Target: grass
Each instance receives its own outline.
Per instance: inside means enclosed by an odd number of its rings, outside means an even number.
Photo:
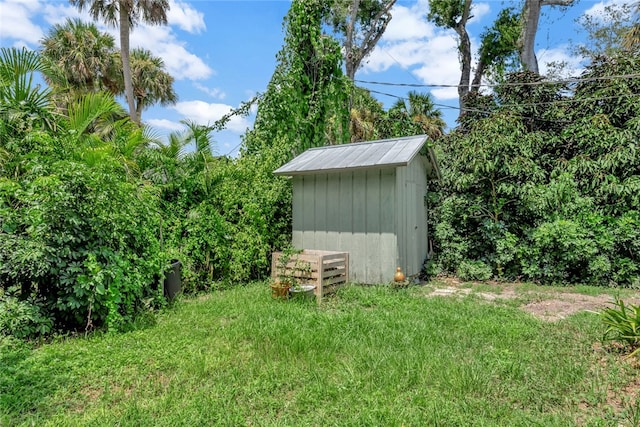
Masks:
[[[184,299],[158,317],[156,324],[130,333],[63,339],[34,348],[14,343],[0,344],[0,426],[197,426],[201,425],[314,426],[438,425],[447,426],[605,426],[634,425],[640,415],[640,408],[632,389],[638,371],[618,355],[598,348],[603,329],[597,315],[582,312],[556,324],[542,322],[514,307],[497,305],[471,298],[424,297],[418,286],[394,291],[388,287],[346,287],[319,307],[310,301],[274,301],[266,284],[253,284],[193,299]]]

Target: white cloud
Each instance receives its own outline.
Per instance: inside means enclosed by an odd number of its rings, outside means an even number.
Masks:
[[[481,20],[488,15],[491,11],[491,7],[489,3],[473,3],[470,12],[471,18],[468,23],[483,21]]]
[[[205,125],[212,124],[233,110],[232,106],[226,104],[216,103],[208,103],[204,101],[196,100],[192,101],[179,102],[171,108],[172,108],[185,117],[199,124]],[[233,116],[229,121],[227,125],[227,129],[237,133],[244,133],[250,126],[250,122],[244,117]]]
[[[422,65],[413,72],[424,84],[444,85],[458,85],[460,78],[460,64],[458,58],[457,41],[450,35],[444,33],[430,40],[425,46],[426,55]],[[458,96],[457,87],[447,87],[431,89],[432,94],[435,98],[440,100],[451,99],[456,99]]]
[[[452,100],[458,98],[457,85],[460,79],[460,65],[457,44],[457,36],[453,30],[439,28],[427,20],[429,8],[428,0],[418,0],[409,7],[400,5],[396,5],[392,10],[392,19],[384,35],[371,55],[365,59],[361,72],[365,74],[385,71],[393,67],[399,67],[411,73],[422,83],[428,85],[444,85],[453,87],[432,88],[428,89],[437,100]],[[474,4],[471,12],[472,18],[470,22],[478,23],[486,19],[491,13],[491,5],[488,1]],[[470,34],[471,43],[473,52],[478,42],[474,35]]]
[[[566,64],[563,70],[563,77],[575,77],[581,74],[584,70],[582,62],[583,58],[572,55],[569,51],[570,47],[567,45],[562,45],[549,49],[542,49],[535,53],[538,59],[541,74],[544,75],[548,74],[550,63],[562,64]]]
[[[419,38],[425,38],[430,37],[433,33],[433,26],[426,21],[426,16],[428,12],[428,7],[421,10],[417,4],[410,8],[396,4],[391,11],[392,17],[382,38],[388,42]]]
[[[382,72],[397,66],[412,73],[424,84],[447,84],[456,85],[460,77],[460,68],[457,47],[457,40],[454,31],[438,29],[434,24],[427,21],[426,17],[428,13],[428,1],[420,0],[410,7],[400,6],[395,6],[392,12],[393,17],[382,39],[369,57],[365,59],[361,72],[366,73]],[[457,88],[430,89],[434,97],[440,100],[457,98]],[[474,11],[477,17],[484,16],[488,11],[488,6],[481,2]]]
[[[211,88],[202,84],[196,83],[194,83],[194,87],[199,90],[209,95],[213,98],[223,100],[226,96],[226,94],[222,89],[218,88]]]
[[[75,7],[66,2],[45,2],[40,12],[42,13],[44,19],[49,25],[62,24],[69,18],[73,19],[78,18],[86,22],[93,22],[93,20],[86,8],[81,12]],[[104,30],[108,27],[101,22],[95,22],[99,29]]]
[[[590,16],[596,19],[604,20],[606,15],[605,14],[605,8],[609,6],[621,6],[630,2],[627,0],[608,0],[595,3],[589,8],[583,12],[583,16],[584,15]]]
[[[373,72],[382,72],[393,66],[399,66],[404,69],[414,65],[419,64],[425,61],[428,50],[428,41],[418,40],[407,40],[399,42],[379,44],[369,57],[365,61],[363,69],[364,73]]]
[[[165,129],[171,131],[180,131],[185,129],[185,126],[181,123],[165,119],[150,119],[148,120],[144,120],[146,124],[150,125],[155,128]]]
[[[392,44],[380,45],[366,61],[362,71],[366,73],[384,71],[393,66],[399,66],[415,75],[423,84],[446,85],[457,85],[460,77],[460,66],[458,58],[457,42],[454,36],[448,32],[442,32],[436,36],[423,40],[409,40]],[[431,89],[431,92],[436,99],[454,99],[458,96],[456,88],[443,88],[441,89]]]
[[[28,45],[37,44],[42,38],[44,34],[42,28],[32,22],[32,16],[38,12],[41,6],[38,1],[34,0],[17,1],[15,0],[0,1],[0,40],[12,39],[16,40],[16,45]]]
[[[190,80],[200,80],[208,78],[214,74],[214,70],[209,67],[201,58],[190,52],[185,47],[185,43],[177,40],[170,27],[164,26],[151,26],[143,24],[135,28],[130,37],[131,42],[131,47],[143,47],[150,50],[156,55],[163,59],[169,73],[177,80],[187,79]],[[117,40],[118,34],[113,33]]]
[[[193,34],[197,34],[206,29],[206,25],[204,21],[204,14],[193,8],[188,4],[180,1],[169,1],[170,8],[167,14],[167,20],[169,25],[175,25],[183,30]]]

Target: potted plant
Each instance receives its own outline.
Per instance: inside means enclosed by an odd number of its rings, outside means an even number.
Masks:
[[[275,266],[275,277],[270,283],[273,298],[284,299],[288,298],[290,289],[295,284],[295,279],[293,271],[288,268],[289,261],[296,251],[291,247],[286,247],[281,252]]]
[[[290,294],[297,295],[313,295],[314,285],[303,283],[311,278],[311,264],[307,261],[299,260],[296,256],[303,251],[290,247],[286,247],[281,252],[275,264],[275,279],[271,282],[272,297],[281,299],[288,298]],[[296,260],[292,263],[291,263],[292,259]]]

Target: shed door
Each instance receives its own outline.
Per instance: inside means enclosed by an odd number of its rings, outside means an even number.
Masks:
[[[405,253],[407,257],[407,264],[404,268],[408,274],[414,274],[418,273],[420,268],[419,252],[419,240],[423,237],[419,235],[420,228],[418,224],[419,218],[420,216],[415,202],[406,207],[406,223],[407,228],[406,249]],[[416,183],[413,181],[407,181],[406,186],[407,194],[412,196],[416,194]],[[413,197],[409,200],[414,201]]]

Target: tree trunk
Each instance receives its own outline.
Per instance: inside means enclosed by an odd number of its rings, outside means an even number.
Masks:
[[[459,37],[459,49],[461,65],[461,78],[458,86],[459,104],[460,108],[459,117],[464,114],[464,99],[468,93],[471,73],[471,46],[470,41],[466,27],[467,22],[469,18],[471,3],[472,0],[465,0],[464,10],[459,22],[456,25],[455,30]]]
[[[345,38],[345,67],[347,77],[353,81],[363,59],[371,53],[384,33],[391,18],[389,14],[390,10],[396,2],[396,0],[387,0],[375,16],[371,20],[367,31],[362,34],[362,40],[361,45],[355,46],[356,40],[355,40],[357,28],[358,14],[360,6],[360,0],[353,0],[350,7]]]
[[[482,78],[487,67],[487,65],[481,57],[477,64],[470,90],[473,93],[478,93],[480,88]]]
[[[539,73],[538,63],[535,53],[535,38],[537,31],[542,3],[542,0],[525,0],[522,16],[522,25],[520,37],[518,43],[521,63],[524,69],[532,72]]]
[[[143,108],[143,101],[142,99],[138,99],[135,103],[135,114],[136,118],[135,122],[139,124],[141,124],[141,116]]]
[[[125,6],[124,2],[120,1],[119,5],[121,54],[125,92],[125,96],[128,106],[130,119],[135,123],[140,124],[137,116],[133,94],[132,75],[130,61],[130,43],[129,39],[130,35],[130,28],[129,9]]]
[[[539,73],[538,62],[535,53],[535,39],[538,27],[541,10],[542,6],[570,6],[575,0],[525,0],[522,16],[522,24],[520,36],[518,40],[518,45],[521,63],[524,69],[532,72]]]
[[[354,36],[356,25],[355,25],[359,8],[360,0],[353,0],[353,2],[350,6],[348,21],[346,26],[345,43],[345,62],[346,74],[349,79],[353,81],[360,62],[357,58],[358,52],[354,52]]]

